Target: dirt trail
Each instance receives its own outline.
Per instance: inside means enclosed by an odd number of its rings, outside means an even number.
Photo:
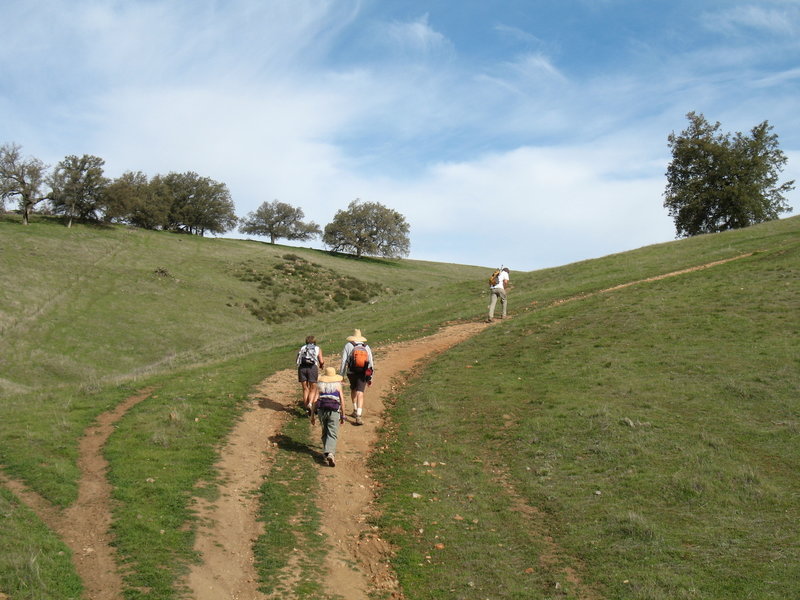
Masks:
[[[240,599],[246,600],[264,597],[258,591],[258,580],[254,564],[253,543],[263,532],[263,526],[256,520],[259,504],[257,493],[275,451],[270,439],[279,433],[291,410],[292,401],[296,402],[298,385],[294,368],[277,373],[260,384],[251,399],[251,403],[222,448],[217,467],[223,480],[218,499],[213,502],[198,500],[195,508],[201,523],[194,548],[202,554],[203,564],[192,566],[188,579],[193,598],[200,600]]]
[[[56,532],[72,551],[74,564],[84,586],[84,597],[93,600],[116,600],[122,597],[122,579],[118,571],[110,533],[111,517],[110,503],[111,497],[111,487],[106,478],[108,464],[101,451],[114,429],[114,424],[128,411],[151,394],[152,389],[145,389],[121,403],[111,411],[101,414],[86,431],[79,443],[78,465],[81,475],[78,484],[78,497],[75,503],[63,511],[59,509],[21,483],[2,476],[2,482],[35,511],[45,524]]]
[[[632,281],[592,292],[584,293],[555,301],[553,304],[557,305],[579,300],[586,299],[601,294],[605,294],[643,283],[658,281],[710,268],[748,257],[753,256],[756,252],[750,252],[712,262],[667,273],[639,280]]]
[[[327,559],[326,591],[353,600],[367,600],[369,591],[383,590],[399,598],[399,589],[388,565],[389,547],[371,529],[366,522],[374,496],[373,487],[366,465],[367,458],[376,440],[383,413],[383,397],[391,391],[392,380],[412,368],[422,357],[444,351],[487,327],[485,323],[466,323],[449,326],[423,339],[374,349],[376,366],[375,383],[367,390],[363,426],[347,423],[341,431],[335,468],[320,466],[321,484],[319,508],[322,512],[322,532],[332,545]],[[188,581],[194,599],[205,600],[267,598],[259,592],[252,551],[252,541],[263,531],[256,519],[258,505],[256,492],[274,454],[269,439],[279,432],[290,411],[300,398],[295,369],[288,369],[277,373],[262,383],[222,451],[218,466],[223,481],[219,500],[212,504],[200,501],[196,508],[203,524],[198,533],[196,549],[202,553],[204,563],[192,568]],[[296,578],[291,561],[281,579],[292,580]],[[313,433],[314,444],[320,452],[319,425]],[[329,348],[328,355],[335,356],[337,351]]]

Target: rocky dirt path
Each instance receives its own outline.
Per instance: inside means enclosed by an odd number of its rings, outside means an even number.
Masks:
[[[376,441],[384,410],[383,398],[391,392],[394,379],[413,368],[416,363],[426,356],[442,352],[476,334],[488,325],[482,323],[464,323],[446,327],[434,334],[418,340],[373,349],[376,363],[375,383],[367,390],[363,426],[347,423],[341,431],[335,469],[320,465],[321,484],[319,508],[322,512],[322,532],[331,545],[326,561],[326,592],[353,600],[367,600],[370,591],[380,590],[400,598],[400,592],[388,563],[390,549],[384,541],[372,531],[367,521],[374,497],[374,486],[367,468],[367,459]],[[198,514],[203,525],[198,533],[196,549],[202,553],[203,562],[192,569],[188,582],[193,598],[204,600],[267,598],[259,592],[251,544],[263,531],[256,519],[258,506],[256,493],[275,452],[269,440],[280,431],[282,425],[300,399],[295,369],[288,369],[277,373],[262,383],[222,451],[218,467],[223,481],[219,500],[213,503],[197,502]],[[281,580],[296,580],[291,561]],[[318,425],[311,437],[321,452]],[[328,356],[336,356],[336,350],[327,349]]]

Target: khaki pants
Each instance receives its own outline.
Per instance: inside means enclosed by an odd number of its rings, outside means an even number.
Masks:
[[[489,306],[489,318],[494,318],[495,309],[498,297],[500,299],[502,308],[502,317],[505,318],[507,314],[507,296],[504,288],[491,288],[490,292],[491,294],[491,298]]]
[[[341,417],[339,411],[320,409],[317,414],[319,419],[322,431],[321,437],[323,445],[323,450],[324,454],[335,454],[337,445],[340,421]]]

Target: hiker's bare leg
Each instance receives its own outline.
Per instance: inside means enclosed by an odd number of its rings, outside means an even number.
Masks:
[[[312,405],[316,398],[318,394],[318,386],[314,383],[306,381],[302,382],[303,390],[303,407],[308,410]]]
[[[309,392],[307,406],[310,408],[313,404],[319,397],[319,386],[315,383],[309,383]]]

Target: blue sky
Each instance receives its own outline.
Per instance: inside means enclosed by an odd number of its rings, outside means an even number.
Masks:
[[[324,226],[354,198],[381,203],[403,214],[411,226],[411,258],[527,270],[560,265],[674,239],[674,226],[662,204],[668,160],[667,135],[686,128],[686,112],[697,111],[726,131],[747,131],[766,119],[772,126],[789,161],[781,181],[800,177],[800,0],[404,0],[139,0],[4,0],[0,6],[5,41],[0,60],[0,143],[15,143],[52,166],[69,154],[103,157],[109,178],[131,170],[153,175],[191,170],[227,184],[240,217],[274,198],[303,209],[307,219]],[[787,195],[796,215],[800,207],[800,192]]]

